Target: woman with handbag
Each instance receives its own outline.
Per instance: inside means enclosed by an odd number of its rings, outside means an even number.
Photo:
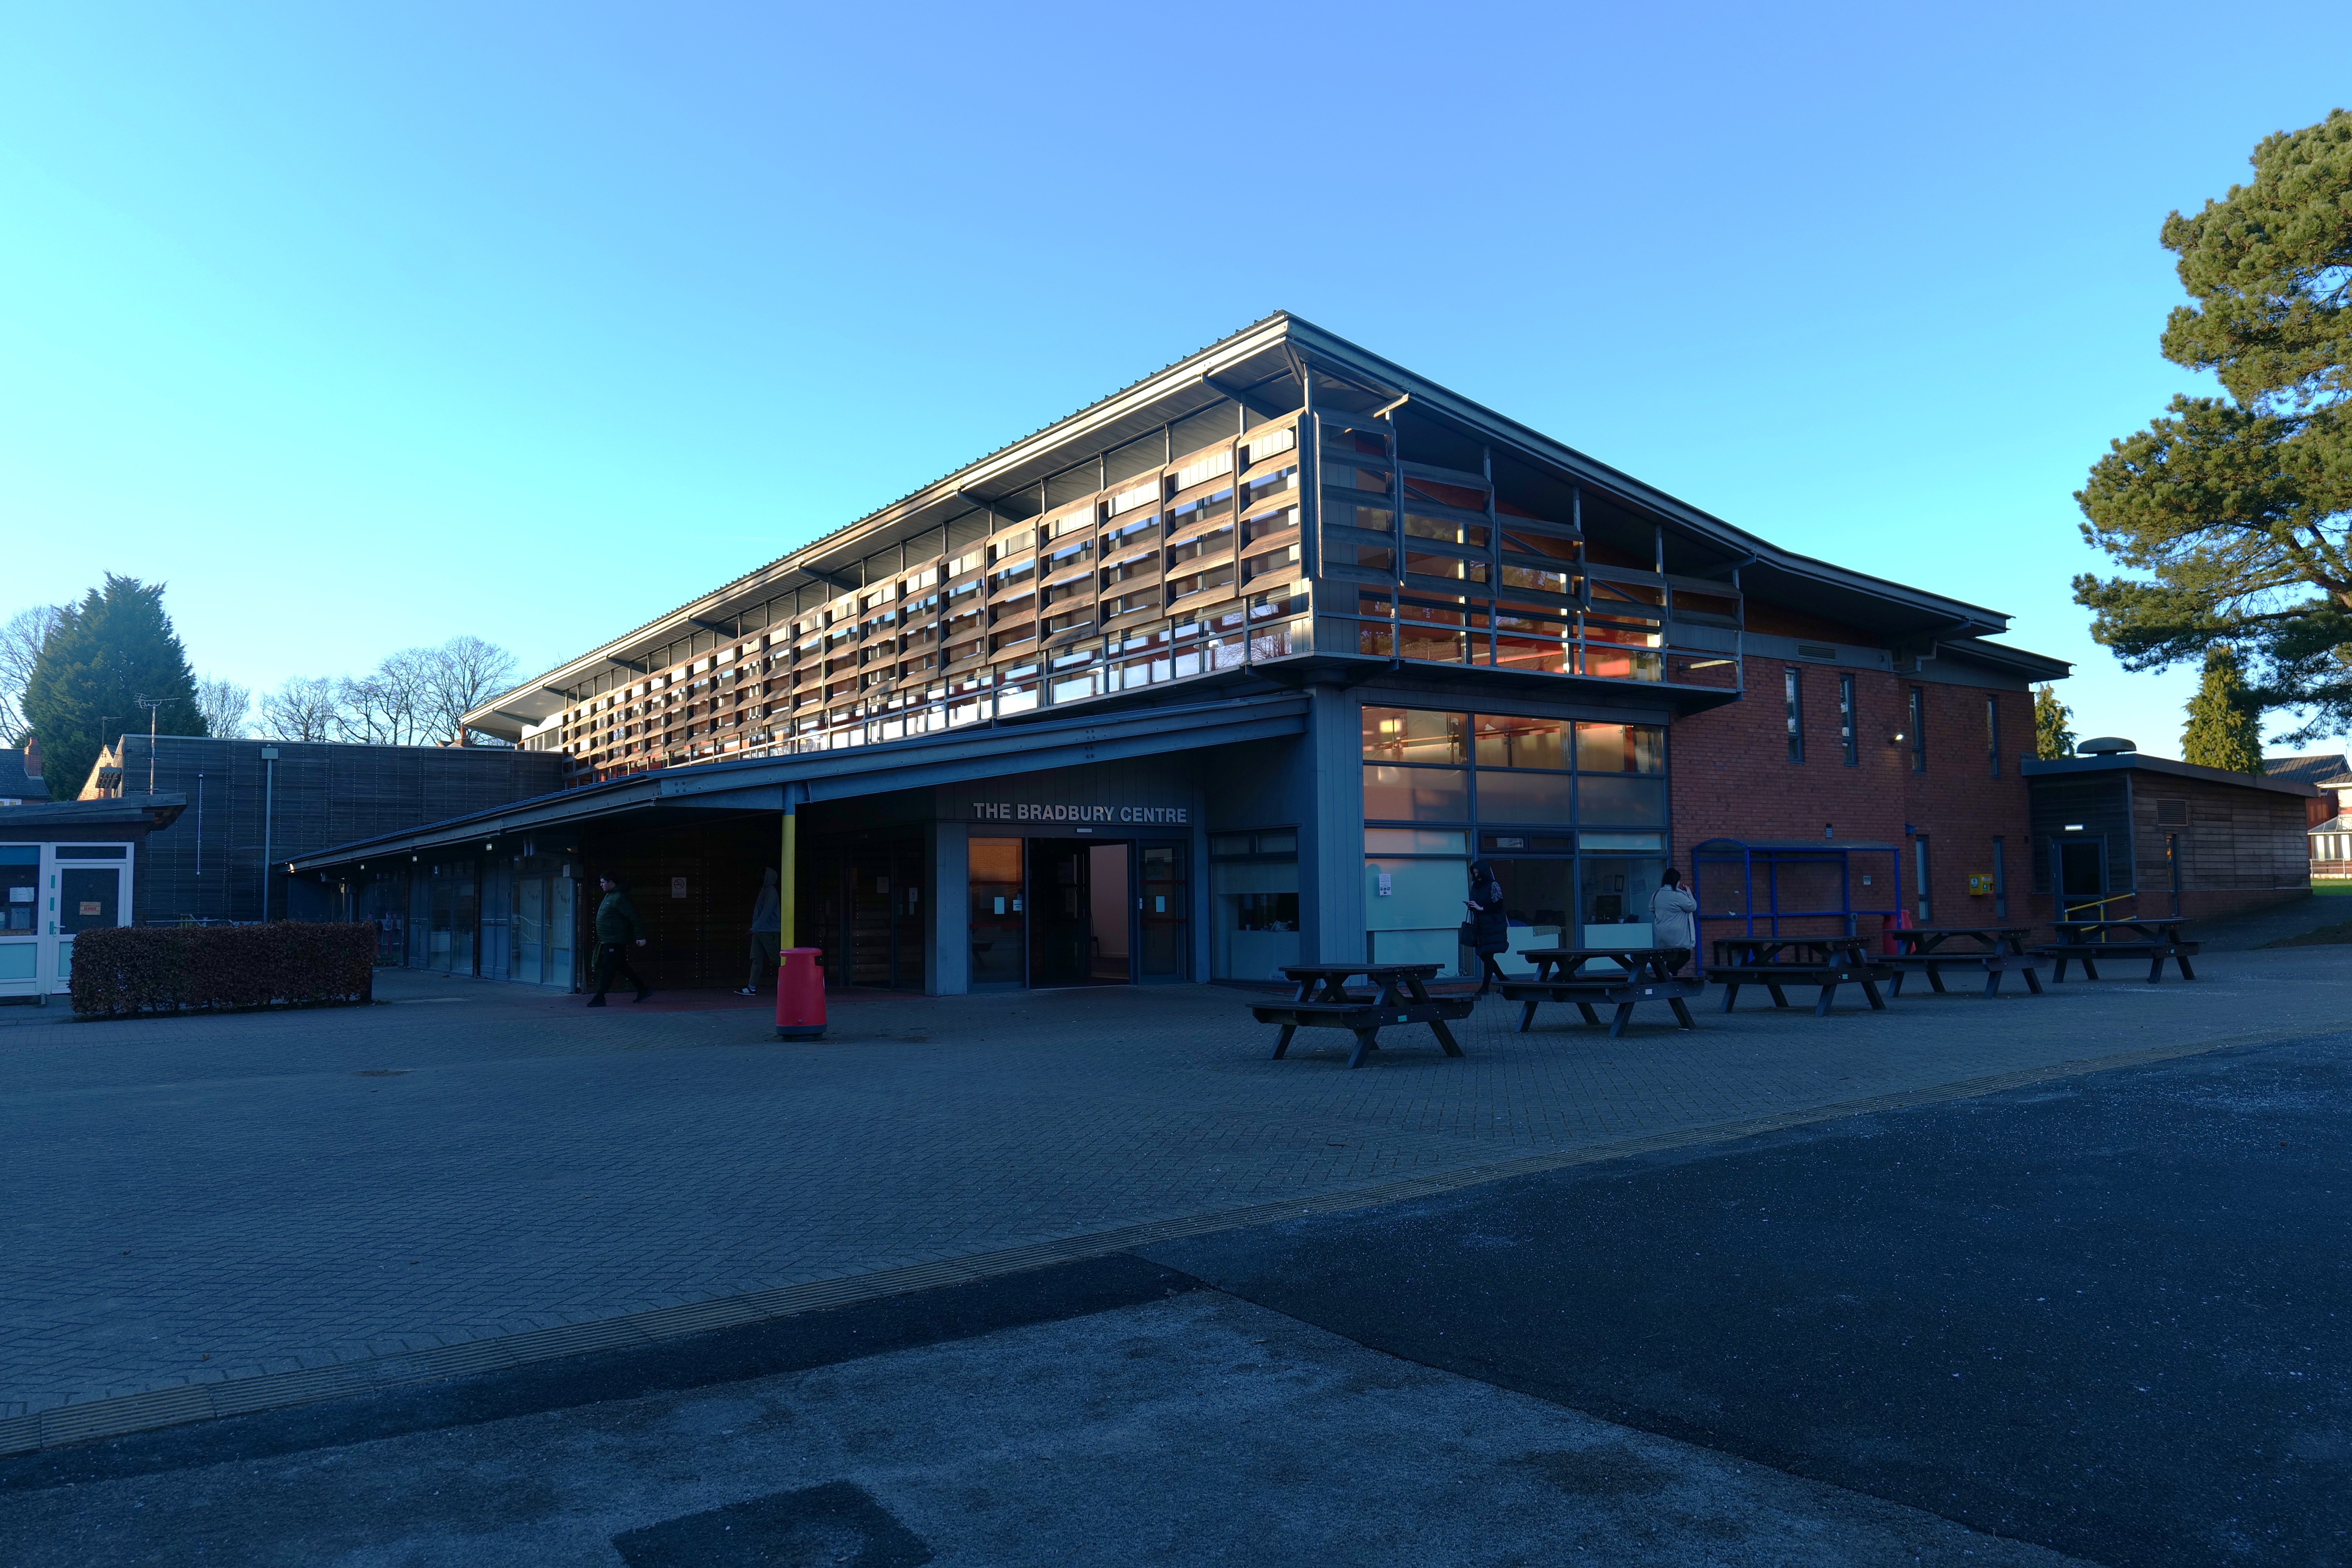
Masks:
[[[1469,868],[1469,896],[1464,901],[1472,917],[1461,926],[1461,942],[1479,957],[1481,984],[1476,996],[1487,996],[1495,983],[1506,980],[1495,955],[1509,948],[1508,921],[1505,906],[1505,894],[1491,862],[1482,858],[1473,862]]]

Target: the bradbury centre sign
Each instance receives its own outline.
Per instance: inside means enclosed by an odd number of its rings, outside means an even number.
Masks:
[[[1074,805],[1034,802],[974,800],[970,801],[972,821],[1132,825],[1190,826],[1189,807],[1123,805]]]

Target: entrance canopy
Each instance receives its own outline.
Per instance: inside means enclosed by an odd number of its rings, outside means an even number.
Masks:
[[[1767,935],[1779,936],[1782,920],[1835,918],[1844,921],[1844,934],[1856,935],[1855,916],[1873,913],[1893,917],[1901,909],[1901,846],[1885,841],[1715,838],[1702,842],[1694,849],[1693,888],[1701,921],[1741,920],[1751,937],[1759,920],[1767,924]]]
[[[413,830],[329,847],[290,862],[290,871],[308,873],[381,856],[415,853],[518,833],[625,817],[636,822],[716,812],[776,812],[797,805],[1305,733],[1308,698],[1290,691],[1244,699],[1134,710],[1116,714],[981,726],[866,748],[656,769],[422,826]]]

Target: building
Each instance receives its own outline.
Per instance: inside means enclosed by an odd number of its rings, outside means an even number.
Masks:
[[[0,808],[49,800],[48,790],[42,775],[37,741],[27,736],[27,747],[23,750],[0,750]]]
[[[2214,918],[2243,913],[2309,895],[2311,889],[2306,833],[2308,805],[2321,794],[2315,784],[2291,778],[2231,772],[2141,754],[2128,740],[2095,739],[2081,742],[2074,756],[2023,763],[2032,788],[2034,883],[2037,891],[2053,893],[2077,919],[2139,913]]]
[[[1821,855],[1783,848],[1765,881],[1702,865],[1698,892],[1712,935],[1741,931],[1761,910],[1791,931],[1906,916],[1951,921],[2047,917],[2049,899],[2027,890],[2032,687],[2069,667],[1996,642],[2003,614],[1811,558],[1742,531],[1297,318],[1279,313],[482,704],[465,721],[561,762],[562,794],[295,857],[298,876],[341,890],[352,909],[509,908],[504,937],[476,922],[473,967],[559,985],[576,977],[592,871],[624,878],[653,931],[646,957],[656,985],[735,985],[761,868],[785,858],[797,940],[821,949],[833,984],[928,989],[1265,977],[1297,959],[1455,960],[1467,862],[1490,858],[1508,890],[1517,947],[1643,934],[1659,872],[1704,840],[1822,843]],[[1834,851],[1858,840],[1885,851],[1868,872]]]
[[[70,988],[73,942],[81,931],[134,923],[149,873],[143,846],[154,833],[169,829],[187,804],[176,795],[145,795],[98,801],[30,802],[0,809],[0,1002],[42,1002]]]
[[[416,826],[437,818],[494,807],[560,788],[564,770],[560,759],[504,747],[402,746],[159,735],[129,733],[100,754],[81,791],[83,801],[161,791],[186,801],[186,810],[149,835],[143,848],[137,917],[142,921],[341,918],[344,906],[313,881],[289,886],[286,862],[332,844]]]

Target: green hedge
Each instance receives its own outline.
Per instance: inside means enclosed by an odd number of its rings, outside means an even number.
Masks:
[[[266,925],[104,928],[82,931],[74,939],[70,995],[76,1014],[116,1017],[143,1012],[287,1005],[308,1006],[370,1002],[378,931],[373,924],[279,922]]]

